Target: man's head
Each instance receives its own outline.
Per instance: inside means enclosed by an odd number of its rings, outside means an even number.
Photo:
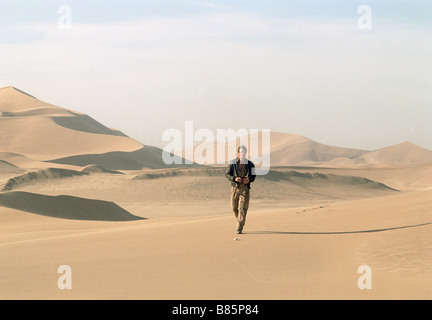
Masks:
[[[246,146],[242,145],[243,146],[239,146],[237,150],[238,154],[238,157],[243,164],[246,158],[247,153],[247,149]]]

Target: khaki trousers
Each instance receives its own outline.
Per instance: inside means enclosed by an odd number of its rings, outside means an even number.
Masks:
[[[246,187],[247,188],[240,188],[231,186],[231,205],[235,216],[237,220],[237,231],[242,231],[246,221],[247,212],[249,207],[250,193],[250,189]]]

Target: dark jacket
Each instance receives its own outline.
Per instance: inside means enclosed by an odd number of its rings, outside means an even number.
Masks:
[[[239,184],[236,182],[234,182],[235,178],[239,177],[240,167],[240,160],[241,159],[237,158],[235,159],[230,161],[228,166],[227,166],[225,174],[226,178],[230,181],[232,186],[236,187]],[[250,182],[247,185],[250,190],[250,183],[255,181],[256,176],[255,171],[255,167],[254,163],[249,160],[248,159],[246,165],[248,169],[248,172],[246,176],[249,177]],[[245,177],[240,177],[243,178]]]

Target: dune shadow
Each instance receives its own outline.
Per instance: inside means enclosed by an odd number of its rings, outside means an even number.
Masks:
[[[40,215],[57,218],[73,220],[113,221],[126,221],[143,220],[144,218],[133,215],[113,202],[81,198],[72,196],[50,196],[19,191],[0,194],[0,206]]]
[[[79,166],[82,167],[89,165],[98,165],[110,170],[142,170],[143,168],[154,169],[173,168],[184,167],[184,162],[181,158],[174,156],[175,159],[180,159],[181,164],[172,164],[168,165],[163,162],[163,158],[162,156],[163,150],[152,146],[143,146],[142,148],[135,151],[128,152],[124,151],[116,151],[100,154],[85,154],[44,161],[50,163]],[[191,164],[187,166],[193,167],[200,166],[197,164]]]
[[[359,230],[351,231],[337,231],[319,232],[297,231],[254,231],[242,232],[245,234],[275,234],[298,235],[326,235],[349,234],[370,233],[390,231],[394,230],[419,227],[430,225],[432,225],[432,221],[427,223],[420,224],[403,226],[386,228],[376,229]]]
[[[53,121],[58,125],[68,129],[84,132],[86,133],[101,134],[117,136],[128,137],[121,132],[110,129],[87,115],[85,115],[74,113],[74,117],[53,117]]]

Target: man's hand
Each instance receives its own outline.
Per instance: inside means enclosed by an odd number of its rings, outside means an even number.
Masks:
[[[243,180],[242,178],[238,177],[236,177],[234,181],[237,182],[241,183]]]
[[[248,177],[246,177],[242,179],[243,183],[247,185],[250,181]]]

